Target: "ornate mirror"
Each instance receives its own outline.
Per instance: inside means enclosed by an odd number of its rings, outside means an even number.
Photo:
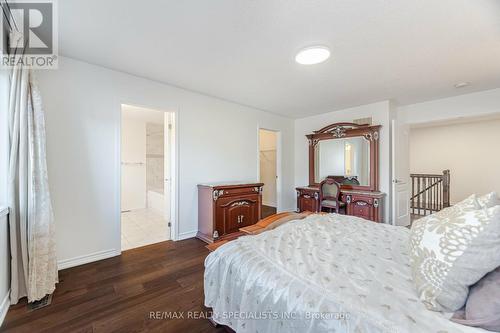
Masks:
[[[360,125],[352,123],[336,123],[325,127],[307,136],[309,140],[309,186],[316,186],[327,177],[332,177],[345,189],[378,190],[378,170],[379,130],[381,126]]]

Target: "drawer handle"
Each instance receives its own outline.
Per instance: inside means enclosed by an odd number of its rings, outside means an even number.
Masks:
[[[239,215],[237,218],[237,223],[239,224],[243,223],[244,217],[244,215]]]
[[[357,203],[356,201],[356,205],[361,206],[366,206],[367,204],[367,203],[362,201],[358,201]]]
[[[309,195],[304,195],[303,197],[307,199],[310,199],[312,197]]]

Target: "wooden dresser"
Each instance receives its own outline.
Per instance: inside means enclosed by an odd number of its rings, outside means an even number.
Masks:
[[[381,192],[377,191],[347,190],[341,189],[341,193],[340,197],[341,201],[346,203],[346,214],[363,218],[376,222],[382,222],[383,201],[385,194]],[[308,186],[296,188],[297,194],[297,211],[300,212],[307,211],[316,212],[320,212],[319,197],[319,187]]]
[[[261,219],[262,205],[262,193],[263,183],[220,183],[216,184],[198,184],[198,229],[197,238],[209,243],[227,238],[234,237],[235,233],[240,233],[239,228],[254,224]]]

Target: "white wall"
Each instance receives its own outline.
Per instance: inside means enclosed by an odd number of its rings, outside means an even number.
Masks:
[[[159,191],[163,194],[164,191],[165,179],[169,177],[165,177],[165,157],[168,158],[169,152],[169,146],[164,144],[166,139],[164,134],[165,130],[165,126],[163,122],[159,124],[148,122],[146,125],[146,178],[147,190]],[[168,159],[167,161],[167,167],[168,165]]]
[[[130,210],[146,208],[146,122],[138,119],[127,117],[125,113],[122,113],[121,150],[121,211]]]
[[[441,174],[443,170],[447,169],[451,170],[450,200],[452,204],[461,201],[473,193],[484,194],[493,191],[500,193],[500,156],[497,152],[500,141],[500,119],[490,119],[486,120],[419,128],[412,128],[410,134],[410,172],[415,173],[432,173]]]
[[[38,72],[46,116],[49,180],[55,212],[58,250],[58,258],[66,266],[115,254],[120,249],[119,180],[116,173],[120,169],[119,144],[120,103],[177,112],[179,143],[179,238],[192,237],[197,229],[197,184],[204,182],[258,179],[258,127],[281,131],[282,144],[283,188],[280,199],[283,209],[295,209],[293,145],[293,120],[225,101],[67,58],[61,56],[58,70]]]
[[[341,122],[351,122],[356,119],[362,118],[371,117],[373,125],[382,125],[379,141],[380,143],[380,163],[379,167],[380,173],[380,190],[386,193],[384,215],[384,221],[389,222],[390,195],[391,185],[390,140],[390,130],[391,106],[389,101],[375,103],[351,108],[318,115],[295,120],[295,186],[303,186],[309,184],[308,175],[308,143],[305,135],[312,133],[312,132],[332,123]]]

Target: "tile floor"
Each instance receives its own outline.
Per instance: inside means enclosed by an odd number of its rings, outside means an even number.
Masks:
[[[151,209],[146,208],[122,213],[121,218],[122,229],[121,242],[122,250],[126,250],[147,245],[164,241],[170,239],[170,228],[168,227],[168,223],[161,214]]]

